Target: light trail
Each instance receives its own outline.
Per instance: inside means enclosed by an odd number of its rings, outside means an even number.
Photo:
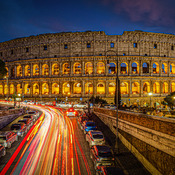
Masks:
[[[34,107],[38,109],[43,112],[43,113],[35,123],[29,131],[13,155],[0,174],[1,175],[5,175],[8,171],[8,174],[21,175],[39,174],[64,175],[74,175],[78,173],[79,175],[84,174],[80,165],[80,161],[86,171],[85,174],[91,175],[91,172],[88,163],[87,159],[79,141],[74,132],[75,127],[72,122],[70,118],[64,116],[64,113],[60,109],[48,106],[47,107],[39,106]],[[11,165],[15,161],[16,163],[11,170],[9,170]],[[81,153],[81,158],[77,155]]]

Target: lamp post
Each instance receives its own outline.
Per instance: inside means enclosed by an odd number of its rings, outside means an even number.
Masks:
[[[152,107],[151,102],[152,104],[151,98],[153,94],[154,93],[150,92],[148,94],[150,97],[150,109]]]
[[[119,101],[119,83],[118,68],[118,55],[117,57],[117,62],[116,69],[117,67],[116,76],[116,86],[115,91],[114,102],[116,106],[116,143],[115,147],[116,149],[116,153],[120,152],[118,150],[118,115]],[[107,60],[107,64],[109,68],[110,67],[109,60]]]
[[[3,77],[6,78],[7,90],[7,97],[6,95],[7,99],[8,102],[9,94],[8,81],[8,76]]]
[[[20,103],[21,97],[20,99],[21,95],[22,94],[18,94],[19,102],[19,109],[20,107]]]

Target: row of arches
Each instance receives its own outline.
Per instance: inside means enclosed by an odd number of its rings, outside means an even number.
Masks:
[[[51,90],[51,94],[58,94],[62,93],[64,95],[78,94],[82,94],[82,86],[81,82],[77,82],[73,84],[70,83],[70,82],[66,82],[61,85],[61,89],[62,89],[60,92],[60,85],[57,83],[52,83],[51,87],[49,89],[49,84],[47,83],[43,83],[40,88],[39,83],[34,83],[31,87],[31,85],[27,83],[24,85],[24,89],[22,91],[22,86],[21,84],[17,84],[16,88],[15,88],[14,84],[10,84],[9,87],[9,94],[14,94],[16,89],[16,93],[22,94],[24,92],[25,95],[31,95],[31,89],[33,95],[40,95],[38,94],[48,95]],[[108,89],[106,89],[106,85],[105,82],[100,82],[94,87],[92,83],[90,82],[86,82],[84,88],[84,93],[87,94],[93,94],[94,92],[94,88],[97,88],[96,89],[96,93],[99,94],[103,94],[107,93],[111,95],[114,95],[115,91],[115,86],[116,86],[115,82],[110,82],[108,85]],[[131,93],[132,94],[140,94],[141,89],[140,84],[139,82],[133,82],[131,86],[131,92],[129,92],[129,86],[128,82],[124,82],[120,83],[120,90],[123,95]],[[148,94],[151,90],[150,83],[148,82],[144,82],[142,88],[143,94]],[[160,94],[161,91],[159,82],[155,82],[152,88],[152,92],[155,94]],[[4,86],[0,83],[0,93],[1,95],[6,94],[8,94],[8,87],[6,83]],[[169,87],[167,82],[164,82],[163,85],[162,89],[162,93],[169,93]],[[175,84],[173,81],[171,84],[171,92],[175,92]]]
[[[105,71],[106,67],[104,62],[98,62],[96,68],[96,73],[99,74],[105,74]],[[92,62],[88,62],[86,63],[85,64],[85,68],[84,73],[87,74],[92,74],[94,71],[93,63]],[[81,63],[77,62],[78,63],[74,63],[73,68],[73,74],[81,74],[82,72],[82,67]],[[137,62],[133,62],[131,65],[131,73],[133,74],[137,74],[140,72],[139,63]],[[70,74],[71,72],[71,68],[70,63],[64,63],[62,66],[62,74]],[[51,74],[54,75],[59,75],[60,71],[59,65],[58,63],[54,63],[51,68]],[[128,74],[128,63],[124,62],[120,64],[120,74]],[[116,72],[116,63],[112,62],[108,64],[108,73],[111,74],[115,74]],[[47,64],[43,64],[41,68],[41,74],[46,76],[49,75],[49,65]],[[34,64],[32,68],[32,75],[34,76],[38,76],[40,73],[40,68],[38,64]],[[156,62],[154,62],[152,66],[153,72],[153,74],[159,74],[160,70],[159,68],[159,64]],[[31,67],[30,65],[26,65],[24,68],[24,76],[31,76]],[[22,77],[23,75],[22,66],[20,65],[19,64],[16,68],[17,74],[16,76],[18,77]],[[145,73],[149,73],[149,63],[146,63],[146,62],[142,64],[142,72]],[[167,63],[163,63],[162,66],[162,73],[167,74],[168,72],[168,67]],[[169,68],[171,74],[175,74],[175,65],[173,62],[170,66],[170,70]],[[15,75],[15,69],[13,66],[10,71],[11,71],[11,76],[14,77]]]

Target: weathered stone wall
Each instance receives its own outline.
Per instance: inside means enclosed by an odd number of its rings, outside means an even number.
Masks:
[[[44,34],[16,39],[1,43],[0,44],[0,52],[5,60],[15,60],[29,58],[50,57],[77,56],[108,55],[138,55],[145,56],[145,54],[148,56],[164,57],[165,56],[170,57],[174,57],[175,53],[175,49],[170,48],[174,46],[175,40],[175,36],[170,34],[153,33],[149,32],[133,31],[126,31],[121,35],[107,35],[102,31],[92,32],[70,32],[66,33]],[[87,43],[90,43],[91,47],[87,49]],[[111,48],[110,43],[114,43],[114,47]],[[133,47],[133,43],[137,43],[137,47]],[[47,46],[47,50],[44,50],[44,46]],[[64,48],[65,44],[67,44],[67,49]],[[155,49],[155,44],[157,45]]]
[[[175,171],[175,120],[171,119],[163,118],[141,114],[137,114],[130,112],[123,111],[119,111],[118,119],[119,137],[122,141],[144,165],[152,174],[173,174]],[[94,111],[103,122],[110,127],[113,132],[116,133],[116,111],[108,110],[107,109],[95,108]]]

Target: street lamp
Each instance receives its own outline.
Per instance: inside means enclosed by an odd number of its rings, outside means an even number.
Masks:
[[[8,86],[8,76],[3,77],[6,78],[7,90],[7,102],[8,100],[9,89]]]
[[[19,106],[20,108],[20,103],[21,97],[20,99],[21,94],[18,94],[18,99],[19,97],[18,101],[19,99]]]
[[[151,98],[153,94],[154,93],[150,92],[149,91],[148,96],[150,96],[150,109],[152,107],[151,102]]]

